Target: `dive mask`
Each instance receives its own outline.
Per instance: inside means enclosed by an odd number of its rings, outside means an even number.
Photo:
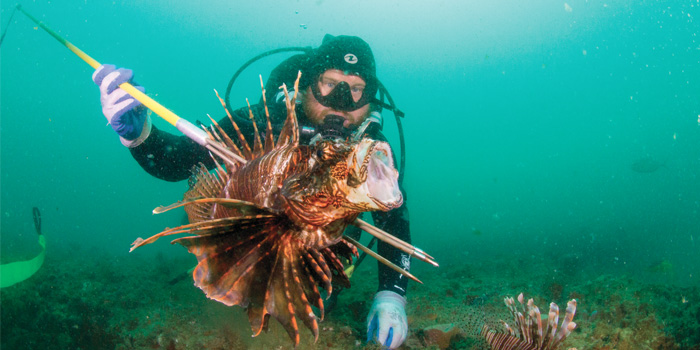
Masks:
[[[365,87],[359,100],[356,103],[353,98],[350,85],[347,82],[341,81],[327,95],[323,96],[320,90],[319,83],[311,84],[311,89],[317,101],[322,105],[340,111],[345,111],[347,112],[354,111],[368,104],[376,93],[376,86],[370,82],[367,82],[367,86]]]

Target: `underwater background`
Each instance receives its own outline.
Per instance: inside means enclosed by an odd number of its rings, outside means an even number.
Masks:
[[[536,298],[542,309],[552,300],[561,306],[574,297],[579,301],[578,328],[570,338],[578,349],[700,349],[700,36],[700,1],[569,0],[565,1],[238,1],[25,1],[22,7],[98,61],[134,69],[135,79],[151,97],[191,122],[224,115],[212,89],[224,92],[233,73],[247,60],[264,51],[289,46],[319,46],[325,33],[361,36],[373,47],[379,78],[406,116],[401,120],[406,140],[405,185],[411,217],[412,242],[440,261],[438,270],[414,260],[412,272],[426,284],[409,286],[407,310],[411,335],[403,348],[478,348],[464,315],[473,311],[476,318],[489,320],[491,312],[506,311],[502,298],[522,292]],[[128,254],[131,242],[180,224],[183,212],[152,215],[153,208],[180,200],[188,183],[169,183],[149,176],[132,158],[101,114],[98,89],[91,80],[92,69],[19,12],[9,21],[14,3],[2,2],[0,22],[7,33],[0,49],[0,236],[2,264],[33,257],[39,251],[30,208],[39,207],[48,244],[44,266],[32,279],[2,290],[2,348],[251,348],[292,347],[280,329],[252,340],[243,310],[212,302],[187,281],[171,286],[167,281],[196,262],[184,249],[160,242]],[[353,288],[342,294],[339,310],[328,315],[318,343],[303,331],[301,348],[374,348],[364,341],[364,320],[376,287],[376,262],[366,262],[353,277]],[[256,62],[239,77],[230,98],[235,108],[260,97],[258,74],[265,76],[287,56],[281,53]],[[425,329],[446,323],[461,329],[447,344],[431,343]],[[393,114],[384,111],[384,130],[398,154],[398,134]],[[154,117],[157,127],[177,132],[165,122]]]

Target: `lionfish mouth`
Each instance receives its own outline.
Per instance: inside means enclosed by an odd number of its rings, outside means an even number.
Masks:
[[[367,183],[368,196],[379,206],[381,210],[390,210],[401,206],[403,202],[403,197],[398,184],[398,173],[393,164],[393,159],[391,155],[391,151],[387,143],[383,142],[376,142],[373,146],[368,154],[369,159],[367,165]]]

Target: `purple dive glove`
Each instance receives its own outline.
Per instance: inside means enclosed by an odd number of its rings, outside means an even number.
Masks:
[[[132,69],[118,68],[110,64],[101,65],[93,74],[91,79],[99,86],[100,92],[100,98],[103,113],[114,130],[122,139],[122,143],[131,147],[129,144],[138,139],[145,139],[144,134],[144,126],[148,127],[146,132],[150,133],[150,124],[147,117],[146,109],[142,107],[140,102],[135,99],[125,91],[118,87],[119,85],[132,79],[133,75]],[[145,92],[144,88],[136,85],[135,87],[140,91]]]

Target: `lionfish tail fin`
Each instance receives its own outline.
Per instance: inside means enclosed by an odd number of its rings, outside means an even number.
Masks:
[[[185,194],[183,200],[168,207],[160,207],[153,211],[161,212],[181,206],[185,206],[185,210],[191,223],[224,218],[234,219],[248,218],[263,215],[272,215],[265,209],[257,206],[251,202],[221,197],[225,185],[229,180],[229,173],[224,170],[218,163],[216,169],[211,173],[204,164],[200,163],[199,167],[193,169],[191,178],[189,180],[189,189]],[[211,215],[216,211],[216,217]]]

